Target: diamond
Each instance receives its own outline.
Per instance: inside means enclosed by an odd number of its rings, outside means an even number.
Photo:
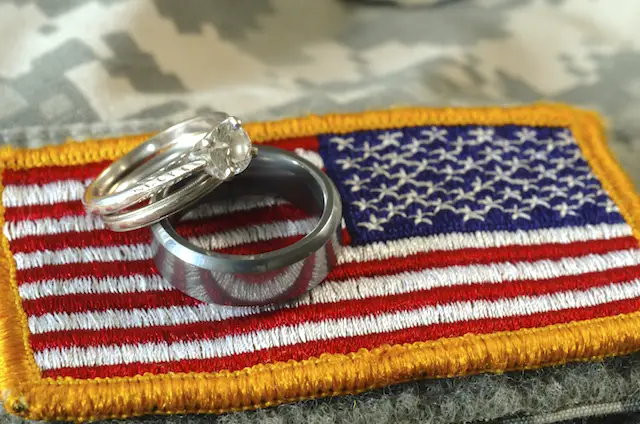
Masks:
[[[252,146],[250,138],[237,119],[230,117],[219,124],[208,134],[201,140],[195,146],[191,156],[194,159],[202,159],[206,160],[207,164],[205,168],[205,172],[217,179],[225,180],[242,172],[248,167],[251,161],[252,153]]]

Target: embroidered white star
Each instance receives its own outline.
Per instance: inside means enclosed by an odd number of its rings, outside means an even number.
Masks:
[[[371,178],[374,178],[378,176],[384,176],[390,179],[392,178],[391,174],[388,171],[389,167],[375,161],[370,169],[372,171],[371,176]]]
[[[559,144],[556,140],[556,145],[563,147],[564,146],[577,145],[577,144],[574,138],[571,133],[567,130],[558,133],[557,136],[560,142]]]
[[[342,166],[342,170],[345,170],[354,168],[358,168],[358,160],[355,158],[351,157],[347,157],[345,158],[336,160],[336,163]]]
[[[607,198],[604,203],[603,205],[605,208],[606,212],[610,213],[615,212],[619,212],[619,208],[617,206],[611,199]]]
[[[466,222],[469,220],[474,219],[484,221],[484,217],[481,213],[480,211],[475,211],[471,210],[469,206],[466,205],[457,211],[463,215],[463,221]]]
[[[551,163],[555,165],[557,170],[563,169],[572,164],[572,160],[565,158],[567,157],[562,157],[558,158],[554,158],[548,161]]]
[[[352,186],[351,189],[352,192],[356,192],[360,190],[364,184],[369,181],[365,181],[361,180],[358,174],[352,174],[351,178],[347,180],[345,180],[345,184],[349,186]]]
[[[547,169],[543,167],[544,171],[542,172],[540,176],[540,180],[545,179],[557,180],[558,178],[556,174],[558,170],[554,169]]]
[[[482,142],[487,142],[492,140],[496,131],[492,128],[487,128],[487,129],[479,127],[477,128],[469,131],[469,135],[475,137],[477,141]]]
[[[425,181],[427,182],[413,182],[412,184],[416,186],[421,188],[425,188],[426,190],[424,193],[425,197],[428,197],[433,194],[437,192],[446,193],[446,190],[443,189],[440,185],[441,184],[434,184],[434,183],[430,181]]]
[[[591,195],[586,195],[582,192],[578,192],[570,197],[571,200],[575,200],[580,205],[582,205],[586,203],[591,203],[595,204],[596,203],[595,198],[595,196]]]
[[[388,202],[386,207],[385,207],[380,210],[388,212],[387,213],[387,219],[391,219],[392,217],[397,216],[397,215],[406,217],[406,214],[402,211],[404,211],[404,206],[401,204],[393,204],[392,202]]]
[[[477,170],[482,171],[482,168],[476,164],[472,157],[469,156],[463,160],[458,162],[462,165],[461,173],[465,173],[471,170]]]
[[[556,197],[562,197],[566,199],[567,195],[566,191],[559,187],[554,185],[551,186],[548,186],[544,187],[539,191],[544,192],[548,192],[550,197],[548,198],[550,199]]]
[[[426,152],[426,149],[423,148],[422,145],[421,141],[413,137],[410,143],[401,146],[401,149],[406,151],[413,155],[417,154],[419,152]]]
[[[384,231],[384,228],[381,226],[387,222],[385,219],[378,219],[375,215],[371,214],[369,222],[360,222],[356,225],[364,227],[371,231]]]
[[[385,147],[396,146],[400,146],[400,142],[398,139],[402,137],[403,133],[398,131],[393,133],[387,132],[383,133],[383,134],[378,136],[378,138],[381,142],[381,146]]]
[[[362,198],[357,200],[352,201],[352,204],[358,207],[360,211],[365,211],[363,210],[371,209],[378,210],[378,208],[377,204],[378,200],[376,199],[366,199]]]
[[[425,215],[421,209],[416,210],[416,215],[415,215],[409,218],[412,218],[415,225],[424,224],[433,224],[433,222]]]
[[[471,184],[473,194],[481,191],[484,190],[496,191],[491,187],[491,182],[483,182],[480,177],[476,177],[474,181]]]
[[[505,211],[511,214],[511,218],[514,220],[521,219],[525,219],[530,220],[531,218],[532,217],[528,214],[524,212],[527,212],[518,208],[518,205],[514,205],[511,209],[506,209]]]
[[[521,179],[517,180],[521,185],[521,191],[524,193],[529,192],[527,191],[533,190],[538,191],[538,186],[528,179]]]
[[[533,162],[534,161],[546,161],[548,157],[548,153],[545,151],[538,150],[534,149],[527,149],[527,150],[523,152],[523,154],[529,156],[529,161]]]
[[[532,196],[528,198],[523,200],[523,204],[528,204],[531,210],[538,206],[542,206],[547,208],[551,207],[549,203],[544,199],[539,198],[537,195],[532,195]]]
[[[406,172],[404,168],[401,168],[398,172],[392,175],[392,179],[397,179],[397,184],[400,185],[404,185],[411,181],[413,176],[409,176]]]
[[[444,202],[443,200],[439,198],[431,202],[427,202],[426,205],[428,206],[432,206],[435,208],[431,211],[430,215],[435,215],[438,213],[443,210],[449,210],[455,212],[456,212],[456,209],[449,203]]]
[[[527,128],[523,128],[520,130],[515,132],[514,134],[518,139],[521,143],[523,143],[527,141],[535,141],[537,132],[531,129]]]
[[[447,132],[444,128],[431,127],[430,129],[421,131],[421,134],[427,136],[428,140],[426,141],[431,142],[436,141],[436,140],[445,142],[447,141],[446,134],[447,136]]]
[[[458,176],[456,176],[457,172],[451,165],[448,164],[443,168],[442,173],[446,175],[445,182],[452,181],[457,181],[463,183],[464,183],[464,179]]]
[[[503,200],[508,200],[506,199],[512,198],[517,200],[522,201],[522,199],[520,191],[511,189],[510,187],[506,187],[503,191],[498,193],[502,195],[503,196]]]
[[[573,211],[571,206],[566,203],[560,203],[560,204],[553,206],[553,209],[557,211],[560,215],[563,218],[567,216],[568,215],[575,215],[577,214]]]
[[[420,197],[420,196],[416,191],[412,189],[408,193],[404,195],[404,205],[407,206],[417,201]],[[401,198],[403,197],[402,195]]]
[[[567,176],[560,178],[559,181],[565,183],[569,188],[573,188],[575,186],[579,186],[584,187],[585,185],[583,182],[577,179],[572,175],[567,175]]]
[[[485,206],[484,211],[485,213],[491,210],[492,209],[499,209],[504,211],[504,209],[501,205],[501,203],[499,199],[494,199],[488,196],[487,196],[477,201],[479,202],[478,203]]]
[[[493,175],[494,176],[496,180],[503,180],[507,179],[512,176],[511,175],[511,171],[510,173],[509,170],[504,169],[500,166],[496,165],[493,171],[489,171],[485,172],[489,175]]]
[[[347,137],[345,138],[337,136],[335,136],[330,139],[331,144],[332,143],[333,143],[337,145],[336,149],[339,151],[342,151],[346,149],[351,149],[354,142],[354,138],[352,137]]]
[[[460,147],[452,151],[448,151],[442,148],[434,150],[429,152],[430,155],[436,155],[436,157],[430,159],[438,162],[449,161],[454,162],[458,162],[459,158],[458,156],[462,149],[461,147]]]
[[[488,146],[485,149],[479,153],[485,156],[485,160],[489,161],[492,160],[497,162],[501,162],[502,160],[502,151],[497,149],[495,150]]]
[[[375,188],[371,190],[371,192],[378,193],[379,193],[379,195],[378,199],[380,200],[386,197],[390,196],[395,197],[399,197],[399,194],[396,192],[395,187],[388,187],[386,184],[382,183],[379,188]]]
[[[516,140],[511,140],[500,138],[496,138],[492,144],[496,147],[502,149],[503,153],[513,152],[516,153],[520,153],[520,148],[516,145],[519,144]]]

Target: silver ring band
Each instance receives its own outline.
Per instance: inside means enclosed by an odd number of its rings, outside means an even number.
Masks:
[[[336,263],[336,256],[340,247],[342,208],[339,194],[333,182],[320,170],[308,161],[288,151],[260,145],[258,154],[246,170],[229,182],[220,186],[202,201],[214,202],[218,199],[236,198],[242,195],[278,195],[319,218],[315,226],[303,239],[281,249],[256,255],[240,256],[207,251],[181,237],[173,227],[178,215],[163,220],[151,226],[154,262],[161,275],[175,287],[190,296],[205,302],[226,305],[263,305],[285,301],[296,297],[312,288],[323,280]],[[170,194],[170,189],[156,195],[154,201]]]
[[[229,138],[229,134],[240,134],[250,153],[251,147],[250,140],[237,119],[223,113],[213,113],[206,116],[198,117],[182,122],[152,137],[106,168],[88,187],[83,198],[85,209],[90,213],[102,215],[106,226],[114,231],[127,231],[150,225],[190,205],[215,188],[231,175],[231,168],[223,167],[228,173],[217,176],[210,174],[218,169],[211,165],[211,152],[220,152],[211,149],[220,145],[216,138]],[[160,200],[145,205],[141,203],[159,191],[180,184],[180,189]],[[223,162],[228,158],[224,155],[217,155]],[[230,150],[225,147],[224,154]]]
[[[123,206],[131,202],[131,197],[136,195],[135,185],[141,180],[165,171],[184,160],[193,147],[219,121],[218,117],[211,118],[207,116],[193,118],[179,123],[153,136],[105,168],[88,187],[83,198],[83,203],[86,211],[95,214],[108,215],[122,210]]]

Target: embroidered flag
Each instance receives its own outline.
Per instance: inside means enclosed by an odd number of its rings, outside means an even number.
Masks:
[[[98,217],[85,214],[79,201],[88,183],[108,162],[62,160],[39,164],[10,162],[3,174],[4,233],[15,264],[14,281],[28,328],[28,350],[41,377],[86,379],[172,373],[237,371],[267,364],[305,360],[327,354],[340,355],[442,339],[469,340],[471,351],[485,342],[462,337],[524,330],[631,313],[640,308],[640,250],[632,227],[619,208],[634,200],[614,201],[621,183],[603,180],[609,165],[593,166],[584,153],[596,154],[587,142],[578,143],[572,116],[564,120],[509,118],[455,123],[425,117],[408,126],[402,111],[395,122],[379,125],[318,125],[324,130],[292,136],[272,143],[295,151],[324,169],[337,185],[343,199],[345,244],[338,263],[325,282],[303,297],[284,306],[225,308],[204,304],[176,291],[157,274],[152,263],[148,228],[120,234],[106,230]],[[181,226],[181,234],[213,249],[238,253],[271,250],[301,238],[314,223],[308,215],[289,204],[274,200],[254,198],[198,207]],[[407,359],[414,369],[396,377],[371,371],[368,387],[423,375],[438,375],[444,366],[426,365]],[[571,359],[569,353],[557,354],[551,358],[538,357],[533,363],[506,356],[505,361],[528,366]],[[458,373],[502,367],[479,358]],[[601,353],[587,339],[575,359]],[[329,384],[323,391],[339,391],[361,387],[353,381],[342,389]],[[309,384],[311,393],[322,392],[319,383],[298,383],[292,387]],[[515,348],[510,355],[527,355]],[[611,353],[624,348],[611,345]]]

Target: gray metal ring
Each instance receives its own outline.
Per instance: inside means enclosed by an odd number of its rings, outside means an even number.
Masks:
[[[179,215],[161,221],[151,226],[153,258],[158,271],[173,286],[192,297],[208,303],[239,306],[279,303],[299,296],[324,280],[336,263],[336,256],[340,248],[342,206],[339,193],[331,180],[320,170],[308,161],[288,151],[266,146],[259,146],[259,152],[247,169],[232,180],[218,187],[203,202],[215,202],[220,199],[236,198],[242,195],[270,194],[279,196],[319,218],[314,228],[302,239],[284,248],[256,255],[242,256],[225,254],[204,250],[179,235],[173,227]],[[171,194],[169,189],[155,196],[160,198]]]

